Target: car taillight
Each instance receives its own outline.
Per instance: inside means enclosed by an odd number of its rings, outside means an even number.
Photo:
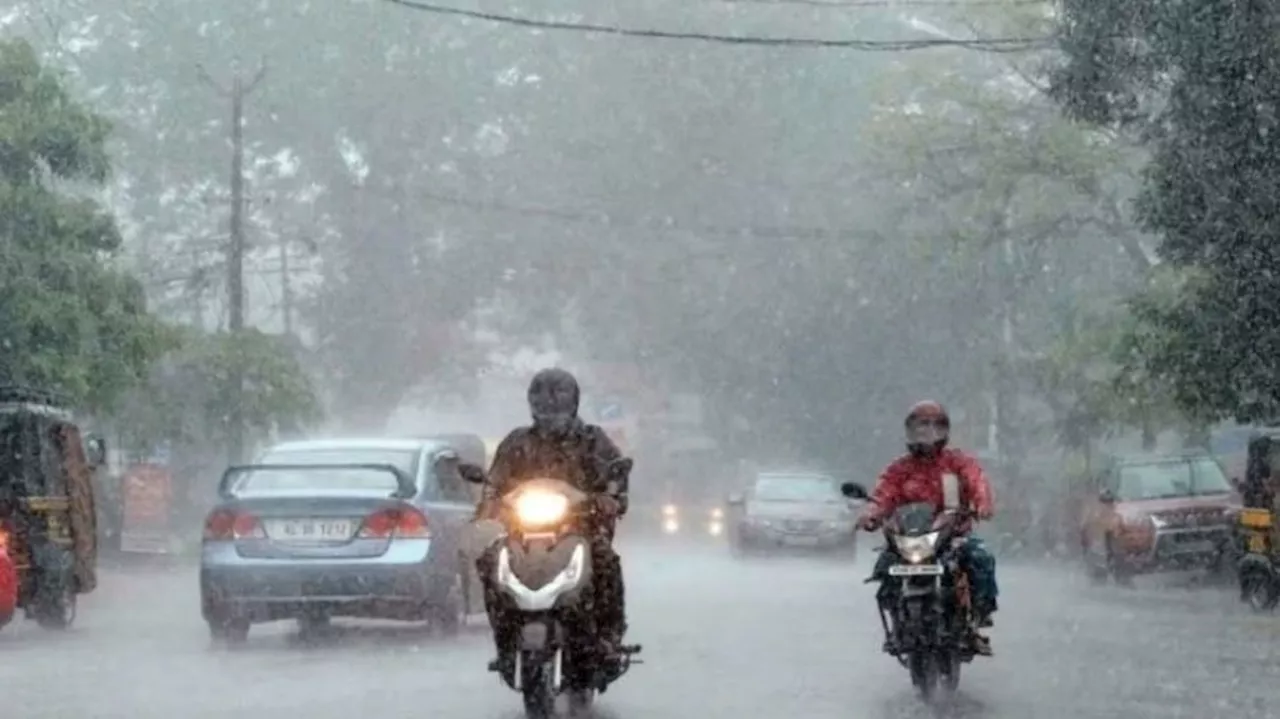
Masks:
[[[258,539],[265,538],[265,532],[257,517],[248,513],[229,510],[215,510],[206,519],[203,537],[205,541],[231,541],[239,539]]]
[[[424,538],[429,537],[427,517],[420,511],[412,507],[400,507],[380,510],[366,517],[358,534],[362,538]]]

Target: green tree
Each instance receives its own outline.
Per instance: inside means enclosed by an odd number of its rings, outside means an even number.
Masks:
[[[32,47],[23,41],[0,42],[0,336],[0,381],[59,388],[77,403],[100,409],[109,407],[122,391],[140,380],[163,345],[164,333],[156,320],[146,312],[143,290],[134,278],[112,266],[122,243],[112,215],[82,190],[103,184],[111,170],[105,146],[110,125],[71,97],[58,74],[42,65]]]
[[[240,368],[244,375],[244,417],[247,436],[265,438],[277,433],[291,433],[319,422],[323,413],[315,389],[300,365],[287,339],[250,329],[236,335],[224,332],[205,334],[191,330],[181,331],[181,342],[158,363],[145,385],[132,393],[117,422],[125,436],[126,444],[142,452],[162,442],[183,449],[225,448],[230,436],[235,369]]]
[[[1280,250],[1275,242],[1280,216],[1280,127],[1273,100],[1280,91],[1280,36],[1273,31],[1280,19],[1280,5],[1212,0],[1194,3],[1164,3],[1153,0],[1066,0],[1063,7],[1061,44],[1067,58],[1054,77],[1054,93],[1071,115],[1091,122],[1138,130],[1152,151],[1138,208],[1142,223],[1161,238],[1159,254],[1177,269],[1194,269],[1193,280],[1182,282],[1176,295],[1140,298],[1134,305],[1147,329],[1144,363],[1153,374],[1166,377],[1179,405],[1192,415],[1207,419],[1232,416],[1244,420],[1280,416]]]

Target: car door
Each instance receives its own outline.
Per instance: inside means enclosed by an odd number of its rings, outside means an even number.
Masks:
[[[420,465],[419,496],[433,527],[433,554],[442,562],[448,557],[465,576],[464,586],[468,614],[483,610],[483,597],[473,563],[463,552],[465,534],[469,529],[476,506],[470,486],[463,478],[459,468],[460,458],[452,448],[425,452]]]

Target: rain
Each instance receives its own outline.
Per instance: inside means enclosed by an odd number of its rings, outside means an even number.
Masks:
[[[1280,5],[1219,0],[633,0],[629,2],[446,0],[0,0],[0,714],[6,717],[522,717],[675,718],[1062,719],[1280,717],[1272,666],[1280,622],[1280,539],[1272,520],[1280,481],[1280,114]],[[613,587],[605,529],[619,515],[613,540],[625,582],[625,638],[609,634],[606,615],[575,614]],[[571,371],[580,389],[572,421],[544,407],[530,383],[548,367]],[[559,604],[538,610],[529,559],[546,542]],[[553,435],[584,449],[565,465],[515,445]],[[498,654],[485,601],[504,605],[516,650]],[[906,509],[929,501],[932,521],[914,529]]]

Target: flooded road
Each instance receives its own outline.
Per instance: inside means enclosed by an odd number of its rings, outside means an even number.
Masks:
[[[360,716],[516,719],[520,698],[484,670],[492,651],[485,626],[474,626],[457,639],[435,638],[419,626],[337,620],[333,638],[304,644],[291,623],[255,627],[247,648],[234,652],[212,650],[199,614],[194,566],[174,569],[104,569],[100,591],[84,599],[75,629],[65,634],[47,633],[22,620],[0,631],[0,661],[7,715],[25,719],[91,716],[98,718],[293,716],[314,719]],[[645,660],[599,701],[601,718],[742,719],[761,717],[904,719],[935,716],[914,697],[905,671],[879,652],[881,639],[870,587],[862,585],[871,557],[867,551],[853,565],[846,559],[734,558],[714,547],[663,550],[648,545],[625,547],[633,640],[645,644]],[[966,666],[960,695],[944,715],[955,717],[1100,719],[1278,717],[1274,672],[1280,617],[1252,617],[1228,591],[1146,580],[1133,590],[1090,587],[1069,570],[1006,562],[1002,569],[1002,606],[994,636],[995,658]]]

